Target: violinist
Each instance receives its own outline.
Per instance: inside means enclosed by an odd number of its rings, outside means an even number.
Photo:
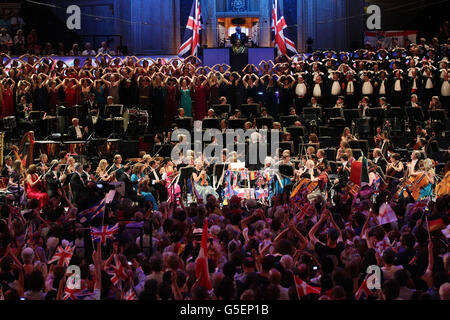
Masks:
[[[408,176],[415,176],[419,175],[419,162],[421,155],[420,151],[413,151],[411,155],[411,163],[410,161],[407,165],[408,169]]]
[[[416,127],[416,135],[415,139],[405,146],[409,149],[418,150],[425,146],[422,139],[425,139],[425,144],[428,139],[428,135],[426,131],[419,125],[417,126]]]
[[[43,188],[43,175],[38,177],[37,170],[37,166],[33,164],[29,166],[26,178],[25,188],[27,193],[27,197],[30,199],[35,199],[39,200],[40,208],[47,206],[49,199],[48,195]]]
[[[69,156],[67,162],[67,168],[66,166],[65,172],[67,175],[71,174],[75,172],[75,158],[71,156]]]
[[[48,167],[48,158],[47,154],[43,154],[45,153],[41,154],[39,158],[40,160],[38,167],[40,168],[41,172],[42,173],[43,173],[47,172],[49,168]]]
[[[47,192],[50,198],[55,197],[59,196],[57,195],[62,195],[62,190],[61,182],[65,180],[66,178],[66,174],[60,174],[59,171],[60,167],[61,167],[58,161],[59,160],[53,160],[50,165],[51,169],[49,172],[47,172],[44,178],[47,183]]]
[[[217,193],[214,188],[213,188],[209,185],[208,178],[206,171],[203,164],[203,162],[200,158],[196,160],[195,159],[194,165],[195,163],[194,171],[192,176],[195,187],[200,197],[206,201],[208,195],[212,195],[216,197],[217,200],[219,197]]]
[[[76,162],[74,166],[75,170],[71,177],[70,184],[71,189],[73,194],[73,201],[76,203],[80,203],[80,200],[84,199],[87,195],[87,190],[85,182],[82,178],[83,168],[82,163],[77,163]]]
[[[123,172],[122,157],[120,154],[116,154],[113,159],[113,163],[114,163],[112,170],[114,173],[115,171],[115,177],[118,182]]]
[[[101,159],[97,167],[96,172],[96,178],[97,176],[99,180],[103,182],[108,182],[111,180],[112,176],[112,175],[109,174],[107,169],[108,165],[107,160],[105,159]]]
[[[316,154],[317,159],[317,163],[319,164],[323,164],[326,171],[329,167],[328,164],[328,160],[326,159],[326,155],[324,150],[323,149],[319,149]]]
[[[168,193],[166,188],[165,187],[165,182],[157,171],[159,170],[157,170],[159,166],[159,161],[155,160],[151,160],[149,164],[149,172],[148,176],[150,183],[150,189],[152,193],[153,194],[157,195],[159,202],[166,201],[168,196]]]
[[[385,171],[386,173],[387,162],[382,155],[382,152],[380,148],[375,148],[373,151],[372,156],[373,154],[373,162],[381,171],[381,173],[379,173],[384,175]]]
[[[24,180],[24,177],[25,171],[22,164],[21,160],[15,160],[13,164],[12,169],[9,176],[9,180],[7,188],[8,191],[15,195],[19,195],[20,202],[18,203],[23,203],[24,199],[24,189],[22,184]]]
[[[349,163],[347,154],[343,154],[341,157],[340,162],[341,160],[341,165],[338,169],[338,177],[334,180],[335,188],[338,191],[344,187],[345,187],[349,180],[351,169],[350,163]]]
[[[390,158],[390,162],[387,166],[386,171],[386,183],[388,184],[390,192],[394,194],[400,181],[399,179],[403,177],[404,166],[402,162],[400,160],[400,155],[396,153],[393,153]]]
[[[120,177],[120,182],[124,182],[125,186],[125,196],[133,201],[138,202],[138,204],[140,208],[144,208],[145,200],[140,194],[139,196],[134,186],[138,183],[133,183],[131,180],[130,176],[131,172],[131,166],[127,165],[123,167],[123,172]]]
[[[152,159],[150,155],[151,154],[145,154],[144,156],[143,154],[142,160],[144,167],[144,174],[148,174],[148,173],[150,169],[150,162]]]
[[[381,126],[377,126],[376,131],[376,135],[375,133],[374,139],[375,147],[377,148],[381,148],[383,140],[384,140],[384,134],[383,134]]]
[[[313,160],[307,160],[304,169],[303,167],[303,172],[301,173],[300,178],[304,178],[309,179],[312,181],[318,181],[318,175],[319,175],[318,171],[315,167],[314,162]]]
[[[85,183],[89,182],[94,180],[94,177],[91,172],[91,164],[89,163],[87,163],[83,165],[83,172],[81,173],[81,177]]]
[[[133,166],[132,170],[131,181],[133,183],[133,187],[139,196],[143,196],[146,202],[151,201],[153,204],[154,211],[158,209],[156,199],[150,191],[149,178],[145,176],[144,171],[145,166],[142,163],[138,163]]]

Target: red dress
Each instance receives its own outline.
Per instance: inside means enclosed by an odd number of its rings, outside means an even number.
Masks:
[[[206,96],[206,92],[207,88],[205,86],[201,85],[195,87],[195,110],[194,108],[195,116],[195,120],[203,120],[206,116],[207,112],[206,107],[207,109]]]
[[[167,89],[166,104],[166,110],[165,123],[166,127],[170,127],[173,122],[175,117],[177,113],[178,103],[178,99],[177,95],[178,91],[176,86],[167,86],[166,89]]]
[[[14,108],[13,93],[12,89],[5,89],[3,92],[3,101],[2,105],[1,118],[9,117],[10,116],[14,116]]]
[[[37,186],[38,185],[30,186],[27,182],[26,185],[26,190],[28,199],[35,199],[39,200],[40,205],[40,209],[48,205],[49,200],[49,196],[46,192],[42,192]],[[30,179],[34,182],[38,179],[38,175],[36,174],[32,174]]]
[[[65,91],[65,99],[66,107],[71,107],[78,104],[78,100],[77,89],[76,87],[67,87]]]

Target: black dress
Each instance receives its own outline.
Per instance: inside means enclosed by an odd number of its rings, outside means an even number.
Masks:
[[[152,127],[157,129],[162,127],[164,123],[165,105],[165,96],[164,87],[160,86],[158,87],[153,87],[151,97],[152,95]]]

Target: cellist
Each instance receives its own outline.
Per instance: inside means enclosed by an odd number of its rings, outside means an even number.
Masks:
[[[400,180],[403,176],[404,166],[402,162],[400,160],[400,155],[396,153],[395,153],[390,156],[390,161],[387,166],[386,171],[386,182],[388,185],[389,190],[393,195],[397,189]]]

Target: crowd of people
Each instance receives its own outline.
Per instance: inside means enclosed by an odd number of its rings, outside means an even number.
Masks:
[[[446,163],[441,175],[429,149],[431,139],[445,136],[445,122],[432,119],[432,111],[448,112],[450,88],[448,78],[448,44],[421,42],[388,51],[358,50],[352,53],[316,52],[310,56],[282,57],[234,72],[225,64],[205,68],[197,57],[150,60],[133,57],[123,59],[102,53],[81,63],[76,58],[72,67],[50,57],[23,56],[17,59],[2,55],[2,118],[12,116],[32,124],[27,118],[32,110],[44,111],[44,117],[55,115],[60,104],[68,107],[71,125],[67,132],[75,139],[84,140],[93,130],[92,116],[106,119],[105,106],[119,104],[127,108],[139,107],[151,116],[156,145],[170,141],[170,129],[178,128],[177,119],[219,119],[223,131],[232,120],[243,118],[242,104],[257,104],[259,113],[246,116],[244,130],[259,130],[258,118],[272,118],[271,127],[281,130],[283,143],[295,140],[286,127],[301,127],[307,130],[308,147],[294,155],[294,150],[281,150],[250,171],[243,168],[236,151],[224,149],[220,156],[225,165],[224,173],[234,177],[218,185],[212,182],[213,164],[191,151],[185,153],[181,163],[142,151],[138,159],[125,159],[119,154],[95,163],[82,163],[77,155],[63,152],[54,157],[44,154],[24,169],[24,154],[16,148],[5,159],[0,200],[0,298],[7,300],[134,300],[361,300],[446,300],[450,298],[448,238],[448,215],[450,188],[450,153],[440,150]],[[324,114],[326,109],[359,109],[364,117],[380,107],[387,120],[394,109],[416,108],[423,118],[407,118],[411,129],[410,159],[402,159],[387,130],[382,119],[376,119],[370,140],[373,150],[360,158],[349,145],[358,139],[348,126],[337,140],[336,153],[328,160],[306,111],[315,108],[321,110],[314,120],[333,126],[333,121]],[[233,193],[232,186],[245,186],[266,191],[260,199]],[[381,268],[380,288],[372,289],[367,272],[369,265]],[[81,281],[79,289],[70,285],[71,274],[66,271],[72,264],[81,268]],[[232,112],[217,115],[215,106],[229,103]],[[178,179],[183,168],[190,168],[191,175],[185,182]],[[296,116],[295,122],[284,124],[282,116]],[[292,167],[292,174],[280,174],[282,167]],[[70,113],[71,107],[82,105],[82,112]]]

